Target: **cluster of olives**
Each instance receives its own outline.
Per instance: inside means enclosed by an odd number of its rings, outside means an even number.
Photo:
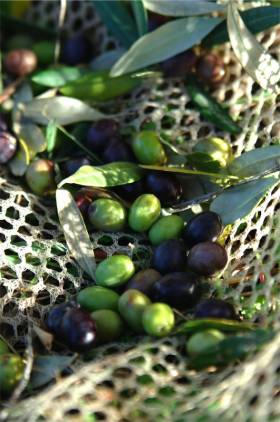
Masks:
[[[0,397],[9,395],[14,389],[22,378],[24,370],[24,363],[21,357],[17,354],[11,353],[8,346],[4,341],[0,339]]]

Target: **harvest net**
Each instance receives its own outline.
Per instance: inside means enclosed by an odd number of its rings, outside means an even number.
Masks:
[[[278,333],[262,351],[244,362],[221,369],[212,368],[197,372],[188,368],[188,358],[184,352],[184,340],[180,338],[167,338],[156,340],[143,337],[98,348],[90,360],[79,357],[71,367],[71,374],[55,380],[51,385],[3,410],[0,419],[27,421],[60,421],[64,420],[85,421],[154,421],[158,419],[175,422],[214,420],[263,421],[280,420],[280,312],[279,308],[280,286],[280,243],[279,207],[280,185],[270,190],[262,201],[245,220],[235,222],[225,241],[230,261],[221,279],[213,281],[211,290],[218,297],[232,300],[246,317],[261,324],[271,322]],[[29,342],[28,322],[33,321],[39,326],[44,316],[53,305],[69,299],[90,282],[69,255],[56,214],[55,203],[26,192],[6,171],[1,170],[0,187],[1,220],[0,249],[0,323],[1,334],[17,349],[23,350]],[[179,133],[186,141],[179,146],[189,153],[196,142],[210,135],[220,136],[230,142],[236,155],[254,148],[275,144],[280,138],[280,95],[261,90],[244,71],[236,60],[228,43],[216,50],[223,58],[228,70],[227,83],[216,89],[214,94],[217,99],[228,105],[231,115],[239,119],[244,131],[239,136],[217,131],[211,124],[201,120],[199,114],[188,106],[189,99],[183,84],[180,80],[159,79],[152,87],[148,85],[136,90],[130,95],[114,103],[114,109],[119,108],[121,122],[140,128],[148,121],[154,122],[158,129],[169,133],[175,144]],[[122,233],[114,234],[95,233],[92,237],[93,247],[99,260],[120,250],[130,256],[142,267],[148,266],[149,250],[145,237]],[[93,32],[94,44],[99,46],[101,52],[113,47],[116,43],[107,34],[91,6],[90,2],[70,2],[65,24],[69,31],[79,31],[83,28]],[[58,15],[57,2],[36,2],[27,17],[56,25]],[[280,59],[280,26],[259,35],[258,39],[276,58]],[[40,347],[34,337],[33,348]]]

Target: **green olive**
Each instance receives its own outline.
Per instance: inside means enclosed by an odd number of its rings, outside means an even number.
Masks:
[[[163,242],[170,239],[175,239],[179,238],[183,229],[184,225],[184,221],[180,216],[174,215],[171,215],[162,217],[156,221],[150,229],[148,234],[150,242],[154,245],[158,245]]]
[[[225,338],[225,335],[219,331],[215,329],[208,329],[210,330],[205,330],[194,334],[190,337],[186,344],[186,349],[189,355],[193,356],[205,353],[213,346],[220,342],[221,341]]]
[[[131,278],[135,271],[134,265],[132,261],[128,256],[122,255],[113,255],[103,261],[97,266],[96,273],[96,281],[97,285],[107,287],[115,287],[123,284]]]
[[[0,394],[7,395],[11,393],[21,379],[23,375],[24,369],[24,365],[22,360],[20,356],[8,353],[6,354],[0,355]]]
[[[113,232],[122,230],[124,228],[126,219],[126,211],[122,204],[115,200],[107,198],[101,198],[92,202],[88,210],[88,217],[90,222],[94,228],[105,231],[109,231]]]
[[[175,319],[173,311],[170,306],[164,303],[154,303],[148,306],[147,306],[143,314],[143,318],[142,320],[145,331],[147,334],[158,337],[162,337],[169,334],[173,328],[175,323]]]
[[[145,295],[139,291],[134,289],[129,289],[122,294],[119,300],[119,311],[122,316],[127,323],[135,332],[140,333],[144,331],[143,326],[142,319],[143,313],[145,309],[151,302],[149,298]]]
[[[84,289],[79,292],[77,297],[77,301],[84,310],[91,312],[98,310],[108,309],[111,310],[118,310],[118,304],[119,296],[116,292],[104,287],[98,286],[91,286]]]
[[[156,165],[164,164],[167,159],[165,151],[162,145],[156,132],[154,131],[142,131],[135,136],[132,142],[132,148],[135,155],[139,162],[143,164],[149,165],[158,164]]]
[[[156,196],[151,194],[143,194],[136,199],[133,203],[129,211],[128,221],[129,225],[134,231],[139,232],[145,232],[153,225],[160,215],[161,211],[161,206],[160,202]]]
[[[194,146],[193,151],[203,153],[209,155],[213,160],[218,161],[221,167],[226,167],[232,161],[233,157],[232,149],[230,144],[226,141],[220,138],[215,137],[211,137],[200,141]]]
[[[96,331],[97,341],[102,343],[117,340],[122,334],[124,329],[124,325],[122,320],[119,314],[109,309],[101,309],[91,313],[91,317],[92,317],[96,324]]]
[[[39,64],[43,66],[44,65],[48,65],[54,62],[55,54],[55,43],[51,41],[41,41],[36,43],[35,43],[32,48],[33,52],[36,54]]]
[[[54,170],[54,165],[52,161],[44,159],[35,159],[28,167],[25,175],[26,181],[29,187],[35,194],[42,195],[49,193],[55,189]]]
[[[0,355],[6,354],[9,353],[9,348],[7,344],[1,339],[0,340]]]

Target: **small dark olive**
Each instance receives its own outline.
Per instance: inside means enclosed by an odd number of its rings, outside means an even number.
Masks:
[[[196,245],[190,250],[187,260],[188,268],[193,271],[203,276],[210,276],[223,269],[226,265],[228,260],[227,253],[224,247],[214,242],[204,242]]]
[[[207,84],[216,84],[220,83],[224,80],[226,73],[225,66],[223,61],[220,57],[212,53],[204,55],[199,58],[196,64],[196,71],[198,78]]]
[[[183,271],[186,265],[186,249],[184,243],[180,240],[175,239],[171,239],[164,242],[155,248],[151,263],[151,266],[162,274],[167,274],[173,272],[178,272]]]
[[[151,268],[147,268],[149,269],[142,270],[135,274],[128,282],[126,286],[126,290],[130,289],[134,289],[139,291],[143,293],[150,298],[151,298],[152,293],[154,284],[161,278],[161,274],[157,271]]]
[[[108,146],[112,138],[118,137],[119,133],[119,123],[112,119],[102,119],[92,124],[87,133],[86,140],[87,147],[94,153],[100,153],[104,151]]]
[[[88,210],[90,205],[92,202],[92,198],[89,196],[84,192],[78,191],[75,196],[75,202],[84,218],[86,218],[88,214]]]
[[[194,307],[200,298],[201,294],[201,287],[199,281],[199,277],[195,274],[189,271],[184,272],[176,272],[168,274],[163,277],[156,282],[153,287],[153,300],[169,304],[171,306],[180,309],[185,309]]]
[[[80,157],[71,159],[65,161],[61,167],[62,167],[62,170],[66,178],[67,177],[72,175],[81,167],[87,165],[91,165],[91,164],[88,158],[84,157]]]
[[[206,211],[198,214],[190,220],[184,228],[182,236],[186,244],[187,248],[191,248],[195,245],[202,242],[211,241],[215,241],[221,233],[222,229],[222,223],[219,215],[214,212],[210,211]]]
[[[61,56],[62,62],[70,65],[74,65],[87,62],[92,56],[92,48],[90,43],[88,39],[83,35],[80,35],[69,38],[62,43],[62,47]]]
[[[233,320],[238,319],[236,312],[232,304],[223,300],[217,299],[208,299],[200,302],[196,307],[194,316],[197,318],[215,318],[228,319]]]
[[[140,180],[135,182],[115,187],[113,190],[122,198],[127,201],[132,202],[139,196],[146,192],[145,187],[143,180]]]
[[[104,163],[108,163],[120,161],[132,162],[136,161],[131,150],[129,146],[123,142],[118,138],[113,138],[110,142],[104,151],[102,155],[102,160],[103,158]]]
[[[182,53],[178,54],[167,60],[161,63],[161,67],[166,77],[184,77],[192,71],[196,63],[197,57],[195,53],[191,50],[187,50]]]
[[[158,197],[163,207],[164,206],[168,206],[173,204],[179,200],[182,194],[182,187],[179,181],[174,176],[160,173],[151,173],[146,176],[145,182],[146,186],[146,191],[153,194]]]
[[[62,319],[65,313],[71,308],[75,307],[75,303],[73,302],[66,302],[68,303],[63,303],[55,306],[51,309],[47,315],[45,320],[45,324],[47,329],[48,330],[56,335],[60,335],[60,330]]]
[[[71,350],[81,352],[86,351],[90,349],[95,345],[96,335],[96,325],[91,316],[88,312],[82,310],[76,307],[77,308],[71,308],[66,311],[62,319],[60,327],[61,339]],[[58,335],[58,340],[60,339]]]
[[[0,164],[4,164],[8,162],[14,155],[16,151],[17,145],[17,141],[15,137],[11,134],[5,130],[1,131],[0,132]],[[3,128],[4,126],[4,121],[3,123]]]
[[[25,49],[18,49],[10,52],[5,56],[4,61],[4,66],[7,72],[12,74],[16,76],[23,76],[32,73],[36,69],[37,65],[37,58],[33,51]]]

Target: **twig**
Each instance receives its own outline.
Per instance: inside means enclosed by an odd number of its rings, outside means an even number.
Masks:
[[[15,92],[17,88],[23,81],[25,77],[26,76],[20,76],[3,90],[2,94],[0,96],[0,104],[1,104],[12,96]]]

